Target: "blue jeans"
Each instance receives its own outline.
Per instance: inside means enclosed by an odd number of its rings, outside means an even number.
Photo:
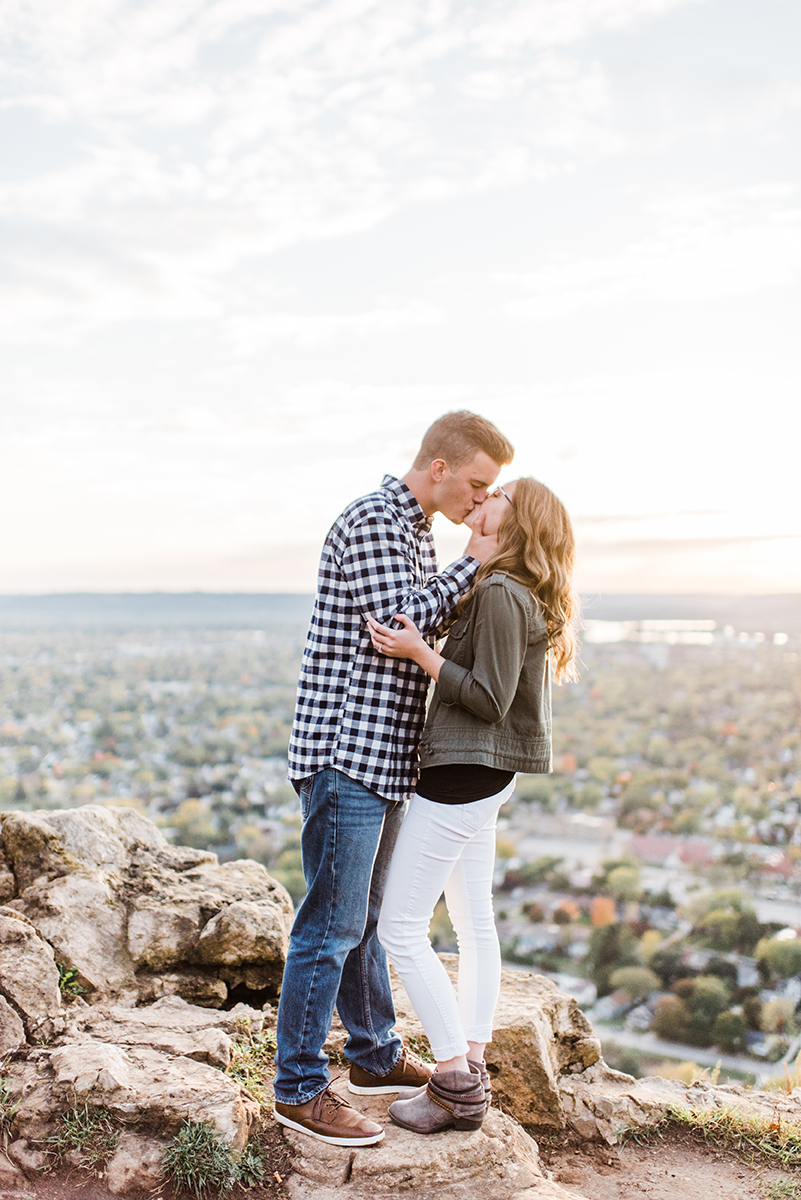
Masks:
[[[403,817],[404,805],[384,800],[357,781],[331,768],[303,780],[299,787],[303,819],[301,842],[307,894],[297,913],[291,934],[278,1011],[275,1096],[283,1104],[305,1104],[329,1084],[328,1060],[322,1048],[329,1034],[335,1005],[349,1035],[344,1048],[349,1059],[378,1077],[388,1074],[401,1056],[401,1042],[393,1029],[395,1018],[385,954],[377,938],[376,929],[389,863]]]

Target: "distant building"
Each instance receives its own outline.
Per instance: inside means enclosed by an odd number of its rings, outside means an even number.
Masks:
[[[653,1014],[650,1008],[644,1004],[640,1004],[629,1012],[625,1020],[625,1027],[630,1030],[638,1032],[645,1032],[650,1028],[653,1018]]]
[[[629,845],[629,852],[644,863],[679,869],[683,866],[710,866],[720,857],[722,850],[720,843],[710,838],[698,837],[680,837],[664,834],[636,834],[631,837]]]
[[[597,896],[591,900],[590,912],[592,924],[595,928],[614,924],[616,920],[616,907],[615,902],[611,897]]]
[[[623,989],[619,989],[598,1000],[588,1015],[593,1020],[602,1022],[615,1019],[624,1015],[631,1010],[634,1006],[629,993]]]

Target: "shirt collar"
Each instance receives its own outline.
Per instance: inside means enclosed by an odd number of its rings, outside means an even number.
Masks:
[[[417,533],[430,532],[432,519],[426,516],[419,503],[407,485],[401,480],[390,475],[384,475],[381,487],[390,492],[394,498],[398,506],[404,513]]]

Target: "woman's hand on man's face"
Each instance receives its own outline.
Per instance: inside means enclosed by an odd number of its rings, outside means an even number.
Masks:
[[[402,623],[403,629],[392,629],[368,617],[367,624],[372,643],[377,652],[388,657],[398,658],[405,657],[414,658],[416,650],[425,645],[424,640],[414,624],[405,614],[398,614],[391,619]]]

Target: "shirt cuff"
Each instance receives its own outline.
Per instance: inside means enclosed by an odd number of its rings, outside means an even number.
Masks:
[[[467,584],[473,581],[480,565],[478,560],[469,555],[463,555],[439,573],[454,579],[463,584]]]

